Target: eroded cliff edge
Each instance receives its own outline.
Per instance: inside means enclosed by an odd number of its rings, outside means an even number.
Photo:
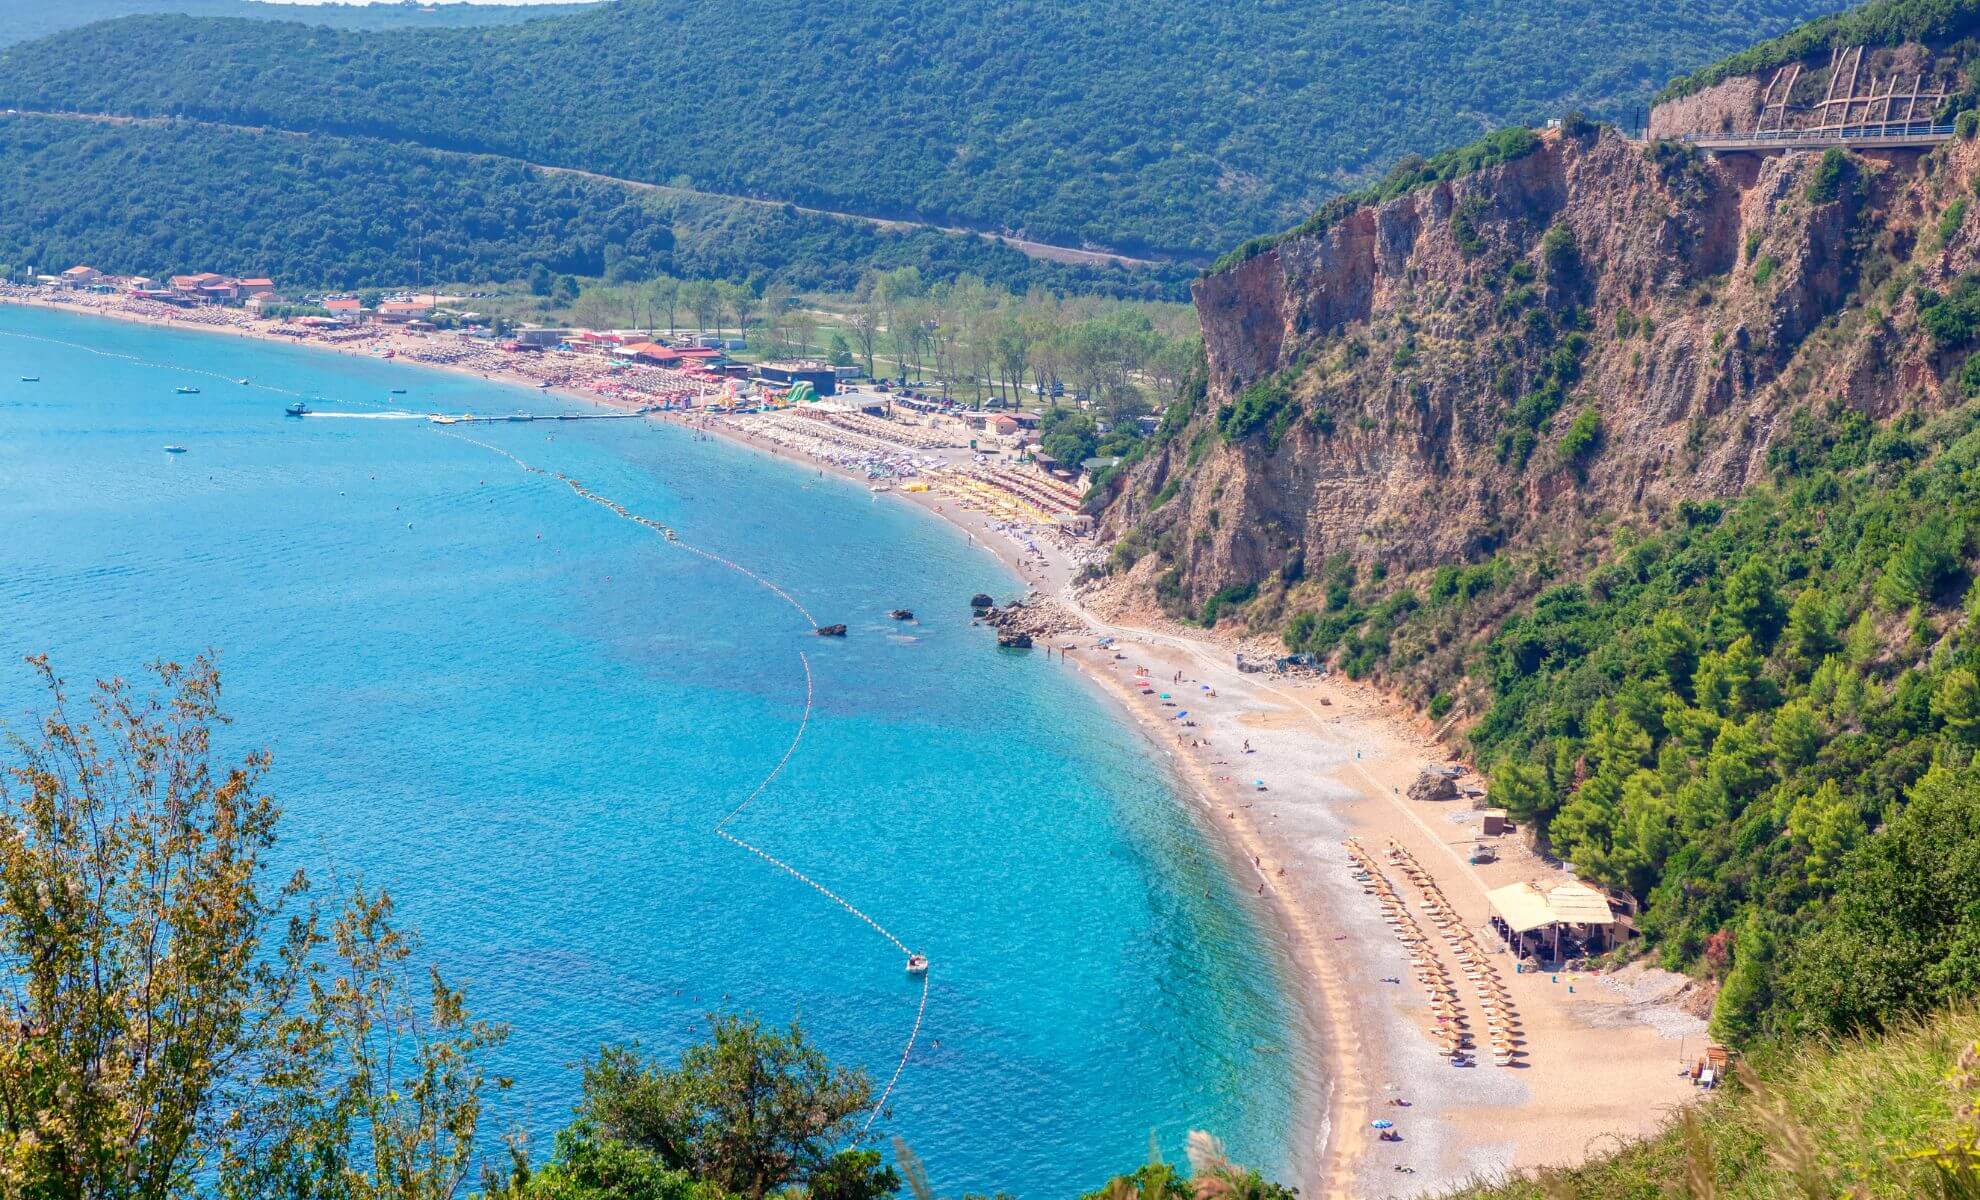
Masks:
[[[1519,554],[1570,566],[1594,562],[1621,531],[1671,520],[1679,505],[1736,495],[1766,475],[1769,453],[1802,405],[1848,406],[1875,418],[1943,405],[1956,392],[1958,360],[1922,333],[1917,311],[1976,263],[1966,198],[1980,151],[1962,139],[1933,152],[1706,156],[1669,142],[1634,142],[1607,128],[1576,123],[1541,135],[1521,157],[1316,222],[1203,277],[1193,289],[1207,350],[1200,392],[1165,417],[1156,449],[1117,482],[1101,515],[1124,590],[1194,619],[1236,611],[1236,598],[1253,629],[1270,630],[1307,601],[1325,611],[1323,563],[1354,563],[1362,581]]]

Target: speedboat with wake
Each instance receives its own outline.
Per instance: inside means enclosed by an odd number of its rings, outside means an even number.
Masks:
[[[286,406],[284,411],[286,416],[295,417],[301,417],[307,415],[310,411],[304,402],[297,401]]]

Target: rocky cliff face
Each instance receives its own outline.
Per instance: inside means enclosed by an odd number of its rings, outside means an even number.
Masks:
[[[1939,403],[1955,385],[1916,322],[1921,289],[1944,286],[1973,265],[1975,221],[1947,208],[1969,192],[1980,150],[1963,141],[1931,154],[1825,162],[1821,155],[1707,157],[1603,130],[1550,134],[1526,157],[1354,212],[1323,231],[1295,235],[1194,287],[1207,349],[1208,388],[1185,422],[1169,421],[1161,447],[1124,479],[1102,518],[1129,586],[1192,618],[1214,597],[1258,592],[1245,617],[1262,629],[1318,602],[1320,564],[1354,562],[1363,581],[1520,552],[1566,563],[1587,559],[1622,527],[1665,520],[1679,503],[1737,494],[1767,474],[1767,452],[1800,405],[1844,403],[1876,416]]]

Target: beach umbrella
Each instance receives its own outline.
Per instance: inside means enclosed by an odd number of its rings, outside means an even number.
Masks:
[[[1386,1120],[1376,1120],[1371,1123],[1371,1127],[1378,1129],[1388,1129],[1393,1128],[1393,1122]]]

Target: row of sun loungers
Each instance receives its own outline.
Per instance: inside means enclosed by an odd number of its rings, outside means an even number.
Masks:
[[[1436,1038],[1445,1056],[1457,1058],[1470,1049],[1470,1037],[1458,998],[1458,990],[1428,937],[1409,913],[1405,902],[1376,862],[1356,841],[1349,839],[1344,845],[1354,865],[1354,878],[1362,884],[1363,893],[1374,896],[1383,911],[1383,919],[1402,943],[1410,960],[1412,972],[1425,995],[1437,1025]]]
[[[1468,982],[1484,1019],[1495,1065],[1510,1066],[1524,1054],[1522,1030],[1508,990],[1497,969],[1473,933],[1446,898],[1438,884],[1409,851],[1392,839],[1388,856],[1421,895],[1424,912]]]

